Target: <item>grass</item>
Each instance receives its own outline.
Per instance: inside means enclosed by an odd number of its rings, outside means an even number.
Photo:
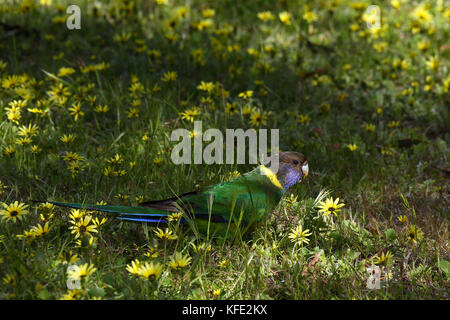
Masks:
[[[0,225],[0,299],[448,299],[448,196],[449,50],[448,45],[450,8],[439,1],[394,1],[380,3],[382,14],[381,29],[373,31],[366,28],[364,12],[371,3],[364,1],[248,1],[237,4],[232,1],[135,1],[71,1],[81,7],[81,30],[67,30],[65,1],[8,1],[0,5],[0,85],[0,201],[3,209]],[[125,223],[103,214],[89,212],[84,215],[108,219],[89,236],[75,237],[70,209],[40,207],[30,200],[44,200],[135,205],[142,200],[162,198],[226,180],[252,169],[251,165],[174,165],[171,160],[171,131],[180,128],[193,129],[192,119],[203,120],[203,132],[208,128],[276,128],[280,130],[280,149],[300,151],[307,156],[311,174],[301,183],[291,188],[270,218],[244,240],[234,244],[198,237],[188,229],[172,225],[176,240],[158,239],[153,226],[137,223]],[[80,289],[69,290],[68,266],[93,266],[80,279]],[[161,274],[150,267],[147,280],[126,270],[135,261],[162,266]],[[319,213],[318,203],[332,197],[345,204],[338,215]],[[20,220],[7,219],[7,210],[15,201],[29,205]],[[288,237],[298,225],[310,231],[307,242],[295,243]],[[371,265],[380,268],[380,285],[377,290],[368,285]],[[175,269],[170,266],[176,252],[182,252],[188,265]],[[210,91],[198,89],[202,81],[209,84]],[[199,113],[191,118],[185,116],[195,108]],[[286,11],[289,16],[281,21],[278,13]],[[239,96],[250,89],[254,93],[248,97]],[[30,230],[28,239],[17,237]]]

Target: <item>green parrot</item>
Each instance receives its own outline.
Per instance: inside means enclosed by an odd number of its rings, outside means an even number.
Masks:
[[[154,223],[168,223],[168,217],[172,214],[178,212],[182,213],[181,223],[187,224],[199,233],[211,237],[240,237],[245,233],[253,229],[270,214],[280,201],[287,189],[298,182],[308,175],[308,163],[304,155],[297,152],[281,152],[273,157],[271,161],[278,161],[278,169],[277,174],[263,164],[253,170],[230,181],[209,186],[168,199],[140,203],[138,207],[109,205],[94,205],[73,203],[49,202],[55,205],[73,208],[79,208],[116,214],[120,220]]]

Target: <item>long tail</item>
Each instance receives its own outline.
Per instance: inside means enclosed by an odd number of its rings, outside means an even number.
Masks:
[[[97,205],[74,203],[59,202],[45,201],[33,201],[35,202],[42,203],[47,202],[57,206],[96,211],[105,212],[115,214],[117,214],[117,217],[122,220],[133,221],[147,222],[160,223],[167,223],[167,217],[171,214],[164,210],[160,210],[151,208],[141,207],[126,206],[106,205]],[[183,218],[180,221],[184,223],[187,221]]]

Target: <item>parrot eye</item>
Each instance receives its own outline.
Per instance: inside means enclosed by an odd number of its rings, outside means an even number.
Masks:
[[[295,165],[298,165],[299,164],[298,160],[294,160],[291,162]]]

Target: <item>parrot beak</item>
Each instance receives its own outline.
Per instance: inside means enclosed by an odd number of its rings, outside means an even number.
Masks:
[[[302,172],[305,177],[308,175],[309,171],[309,167],[307,162],[302,166],[301,170],[302,168]]]

